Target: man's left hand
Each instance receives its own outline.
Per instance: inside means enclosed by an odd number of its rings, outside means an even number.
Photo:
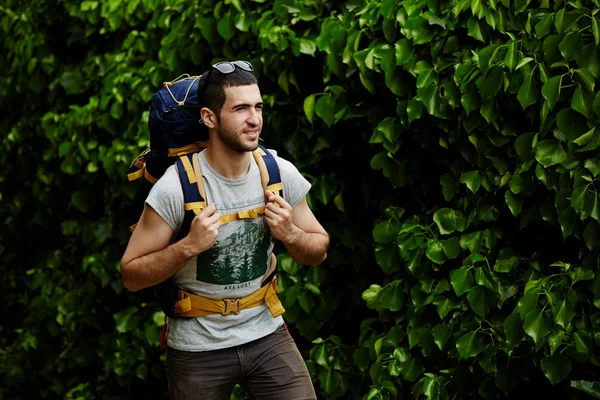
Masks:
[[[266,200],[265,217],[266,221],[269,226],[273,236],[277,239],[285,243],[291,241],[294,235],[294,232],[299,228],[294,225],[292,218],[292,212],[293,210],[290,204],[285,201],[281,196],[276,195],[272,192],[267,190],[265,193]]]

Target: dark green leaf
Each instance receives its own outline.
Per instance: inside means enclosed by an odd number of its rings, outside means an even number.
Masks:
[[[536,103],[538,100],[538,93],[537,88],[533,79],[533,75],[527,74],[524,79],[523,84],[521,85],[517,94],[517,98],[521,105],[523,110],[524,110],[531,105]]]
[[[467,220],[465,216],[459,211],[454,210],[449,208],[443,208],[436,211],[433,218],[439,229],[441,234],[450,234],[457,230],[461,232],[465,230],[467,226]]]
[[[537,143],[535,147],[535,157],[537,161],[545,167],[547,167],[558,164],[565,161],[568,157],[567,153],[561,144],[557,140],[553,139],[546,139]]]
[[[545,358],[541,360],[541,364],[542,370],[547,378],[548,378],[553,385],[557,384],[568,376],[572,369],[572,366],[570,360],[559,352],[551,356]]]
[[[589,221],[587,225],[584,232],[583,236],[586,244],[589,249],[593,250],[600,245],[600,238],[598,232],[597,222],[593,221]]]
[[[520,315],[517,313],[513,313],[506,318],[504,322],[504,329],[507,347],[511,349],[518,347],[523,338],[524,334],[522,327],[522,321]]]
[[[438,264],[444,263],[447,259],[443,250],[442,244],[438,241],[434,239],[430,239],[427,243],[426,257],[432,261]]]
[[[362,293],[362,299],[366,302],[368,307],[371,308],[375,308],[377,305],[379,296],[382,289],[379,285],[372,284],[369,288]]]
[[[518,300],[517,310],[522,320],[525,319],[526,315],[537,307],[538,297],[538,293],[530,292]]]
[[[475,194],[481,186],[481,180],[480,171],[474,170],[462,174],[460,178],[460,183],[465,183],[470,190]]]
[[[401,125],[399,120],[395,118],[388,117],[378,124],[376,128],[377,131],[380,131],[389,142],[394,143],[400,138],[401,130]]]
[[[440,177],[440,181],[443,188],[442,192],[446,201],[450,201],[455,197],[456,191],[458,187],[458,183],[452,175],[448,174],[445,174]]]
[[[571,102],[571,108],[576,111],[585,116],[588,117],[591,111],[592,107],[592,101],[590,100],[594,94],[588,89],[583,89],[579,85],[575,90]]]
[[[408,101],[406,112],[407,111],[409,122],[411,122],[418,119],[422,116],[423,110],[423,104],[417,100],[413,99],[412,99]]]
[[[451,273],[451,284],[457,296],[460,296],[465,293],[469,291],[473,285],[473,276],[469,268],[463,267]]]
[[[574,190],[571,196],[571,203],[576,212],[579,213],[583,212],[585,203],[586,196],[588,192],[587,184]]]
[[[402,373],[403,378],[409,381],[416,381],[423,371],[423,368],[419,362],[415,359],[409,359],[401,364],[400,369],[401,375]]]
[[[548,339],[548,343],[550,347],[551,355],[553,355],[556,350],[562,343],[564,336],[564,332],[562,331],[557,331],[550,335]]]
[[[597,149],[600,145],[600,132],[597,132],[595,127],[589,131],[582,135],[573,142],[582,147],[578,148],[577,152],[589,151]]]
[[[459,238],[457,237],[454,237],[444,240],[441,241],[442,246],[445,253],[448,259],[453,259],[458,257],[460,251],[459,242]]]
[[[511,212],[514,216],[516,216],[521,212],[522,208],[522,199],[520,195],[516,194],[509,190],[508,189],[505,193],[505,200]]]
[[[493,269],[497,272],[502,272],[504,273],[509,272],[516,266],[520,259],[518,255],[510,248],[503,248],[500,252],[497,259]]]
[[[335,106],[335,100],[329,95],[325,95],[320,97],[317,101],[315,110],[317,115],[330,127],[334,122]]]
[[[574,209],[570,207],[565,208],[558,211],[559,221],[564,238],[565,238],[572,234],[574,228],[576,217],[576,213]]]
[[[550,79],[546,82],[542,88],[542,93],[543,97],[547,100],[551,110],[557,102],[560,96],[561,85],[562,81],[562,75],[559,76],[555,76]]]
[[[447,342],[452,332],[450,326],[445,324],[441,324],[434,327],[431,331],[435,342],[439,349],[442,350]]]
[[[304,100],[303,108],[306,116],[310,123],[314,122],[313,121],[314,114],[315,110],[315,95],[313,94],[309,96]]]
[[[489,300],[490,296],[488,292],[488,289],[483,286],[476,286],[471,289],[468,294],[467,297],[469,304],[475,313],[483,317],[487,315],[489,311]]]
[[[375,239],[378,243],[389,243],[396,240],[400,229],[400,225],[393,220],[390,219],[379,223],[376,225],[373,231],[373,235]]]
[[[546,336],[551,333],[551,323],[549,317],[547,313],[541,310],[537,309],[529,312],[525,317],[524,321],[523,326],[524,331],[533,339],[536,345]]]
[[[510,71],[512,72],[516,67],[518,59],[518,55],[517,46],[516,42],[514,40],[510,42],[505,58],[505,62]]]
[[[581,266],[579,266],[569,270],[568,273],[571,279],[573,284],[574,284],[580,281],[591,280],[594,278],[595,274],[592,270],[586,268]]]
[[[502,70],[498,67],[492,67],[487,73],[479,78],[476,82],[478,88],[482,98],[484,100],[490,99],[494,97],[502,87],[504,79],[504,74]]]
[[[576,351],[582,354],[589,355],[593,354],[593,346],[591,338],[589,334],[585,331],[579,330],[573,335],[575,346]]]
[[[478,340],[475,332],[469,332],[461,337],[457,340],[456,347],[461,357],[465,359],[476,356],[482,351],[482,347]]]
[[[380,266],[387,274],[391,274],[397,270],[400,264],[400,262],[396,248],[396,246],[392,245],[382,245],[384,246],[378,244],[375,249],[375,256],[377,262]]]
[[[520,159],[524,162],[529,161],[533,159],[532,149],[532,145],[535,135],[534,131],[529,133],[520,134],[515,141],[514,147],[518,154]]]
[[[565,329],[575,315],[576,311],[572,303],[564,300],[555,305],[553,308],[553,312],[554,318],[555,323]]]
[[[559,49],[565,60],[569,61],[571,60],[580,54],[583,47],[583,41],[579,32],[569,32],[559,44]]]
[[[464,249],[468,249],[472,253],[477,253],[480,251],[482,244],[482,233],[479,231],[473,232],[468,234],[462,235],[460,239],[460,246]]]
[[[385,287],[379,297],[380,304],[383,308],[388,309],[392,311],[398,311],[403,307],[404,303],[404,292],[402,286],[400,285],[400,281],[396,281]]]
[[[600,398],[600,381],[596,381],[592,382],[580,380],[578,381],[571,381],[571,387],[575,388],[579,390],[596,398]]]
[[[480,24],[479,20],[474,16],[469,19],[467,23],[468,31],[468,35],[482,42],[485,42]]]
[[[404,38],[399,40],[395,44],[395,50],[396,64],[399,66],[403,65],[411,59],[413,55],[413,51],[411,42]]]
[[[538,38],[541,39],[547,35],[551,32],[552,24],[552,20],[553,14],[549,13],[548,12],[535,26],[535,31]]]

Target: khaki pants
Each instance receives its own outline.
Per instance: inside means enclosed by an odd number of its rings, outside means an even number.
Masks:
[[[204,352],[189,352],[167,348],[166,367],[170,395],[172,400],[229,400],[236,383],[244,388],[251,399],[262,400],[288,400],[317,399],[308,371],[295,343],[283,325],[273,333],[265,337],[246,344],[230,348]]]

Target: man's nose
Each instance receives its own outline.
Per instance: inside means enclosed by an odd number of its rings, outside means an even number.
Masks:
[[[260,111],[254,109],[250,109],[247,120],[248,125],[259,125],[260,123],[261,116]]]

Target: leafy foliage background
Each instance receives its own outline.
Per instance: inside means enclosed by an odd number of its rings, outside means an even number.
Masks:
[[[333,238],[327,262],[319,268],[300,267],[282,250],[279,257],[286,318],[311,371],[320,398],[519,399],[535,394],[549,398],[585,398],[568,383],[598,377],[600,282],[598,259],[600,209],[597,191],[600,101],[598,94],[600,26],[598,1],[459,0],[349,1],[280,0],[274,1],[207,0],[5,1],[0,5],[0,104],[2,108],[0,155],[0,268],[2,272],[0,318],[0,398],[140,398],[167,393],[158,341],[163,318],[148,293],[128,293],[121,284],[118,263],[137,215],[131,213],[136,187],[124,179],[129,162],[148,145],[147,114],[150,96],[165,82],[185,72],[197,75],[218,60],[246,59],[254,64],[266,104],[264,137],[267,145],[294,162],[314,185],[308,202]],[[573,384],[597,396],[598,385]]]

